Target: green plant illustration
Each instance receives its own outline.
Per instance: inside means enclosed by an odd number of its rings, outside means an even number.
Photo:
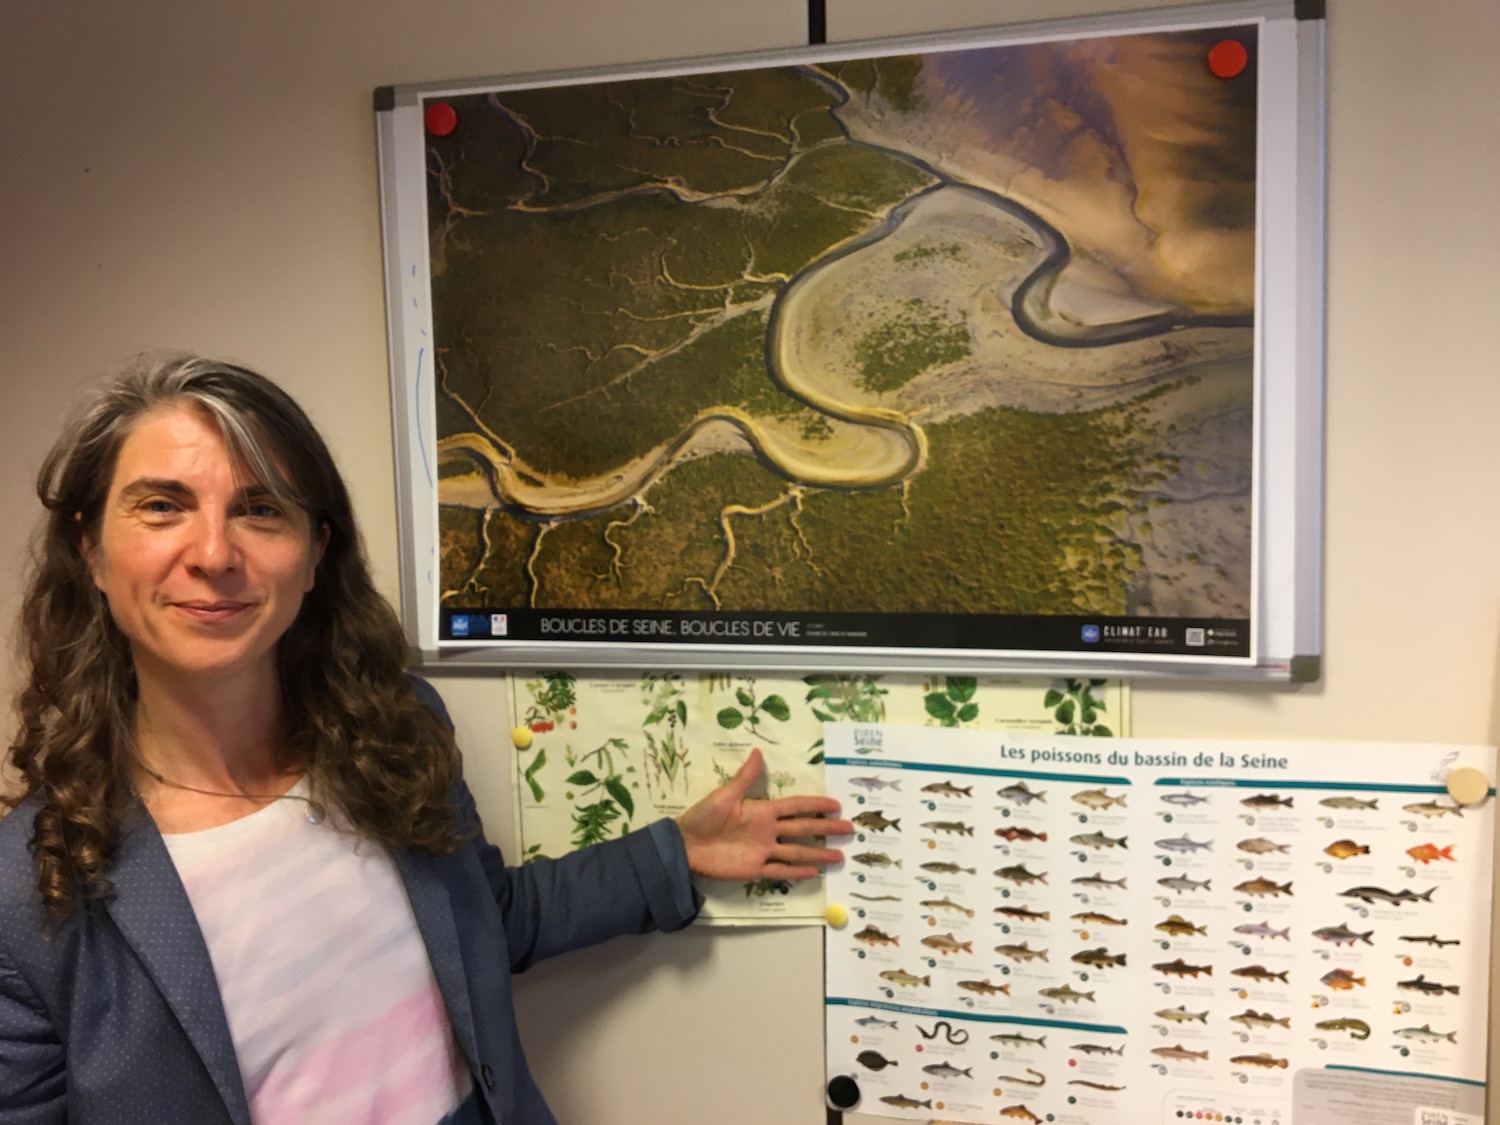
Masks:
[[[682,677],[675,673],[644,673],[641,682],[642,696],[649,710],[641,728],[647,743],[646,757],[653,769],[648,778],[648,789],[653,781],[670,790],[688,769],[689,750],[684,741],[688,715]]]
[[[553,858],[541,853],[541,844],[534,844],[524,850],[522,861],[523,865],[532,863],[537,861]]]
[[[545,792],[536,776],[546,763],[546,753],[544,748],[539,748],[532,762],[523,772],[523,777],[530,789],[534,800],[539,804],[545,801]]]
[[[778,694],[772,694],[758,700],[754,692],[755,678],[741,676],[741,686],[736,689],[735,696],[739,705],[722,708],[716,715],[718,724],[725,729],[735,729],[746,723],[751,734],[769,743],[777,742],[760,724],[765,715],[784,723],[790,719],[790,709],[784,697]]]
[[[533,700],[521,721],[535,733],[544,733],[552,730],[559,724],[566,721],[571,722],[568,716],[576,712],[576,694],[574,677],[563,671],[541,673],[541,678],[527,681],[525,685]]]
[[[598,747],[575,759],[570,748],[567,754],[568,765],[579,767],[566,780],[567,784],[584,790],[580,795],[569,790],[568,799],[578,801],[573,812],[573,846],[580,848],[608,839],[614,822],[625,816],[618,834],[622,836],[630,831],[630,819],[634,814],[634,800],[625,783],[624,775],[615,767],[614,751],[627,752],[628,744],[621,738],[609,738]]]
[[[743,884],[746,897],[757,896],[764,896],[771,893],[784,895],[789,894],[792,885],[789,881],[770,877],[764,877],[757,880],[747,882]]]
[[[1094,691],[1105,686],[1107,681],[1103,679],[1080,680],[1070,679],[1055,681],[1044,697],[1044,706],[1051,710],[1058,727],[1056,733],[1088,736],[1113,737],[1112,729],[1098,721],[1099,713],[1106,710],[1105,699],[1094,696]]]
[[[776,792],[776,797],[779,798],[783,795],[785,789],[794,782],[795,778],[791,773],[784,771],[778,771],[770,775],[770,783],[774,788]]]
[[[977,689],[977,679],[973,677],[934,677],[933,684],[935,690],[928,691],[924,696],[924,707],[928,715],[943,727],[958,727],[975,721],[979,714],[979,705],[972,701]],[[941,682],[941,689],[935,686]]]
[[[885,718],[884,696],[889,692],[877,684],[878,677],[831,674],[814,674],[803,677],[803,682],[810,686],[805,698],[819,722],[844,721],[866,723],[882,722]],[[808,748],[811,755],[808,763],[815,765],[824,762],[824,739],[820,737]]]

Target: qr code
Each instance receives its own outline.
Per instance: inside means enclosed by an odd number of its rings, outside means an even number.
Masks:
[[[1194,647],[1201,647],[1205,646],[1206,642],[1205,632],[1204,628],[1187,628],[1185,631],[1185,642],[1187,646]]]

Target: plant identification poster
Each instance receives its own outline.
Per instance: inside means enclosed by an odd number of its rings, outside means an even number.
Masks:
[[[1485,1075],[1493,797],[1475,806],[1457,806],[1443,785],[1451,769],[1475,767],[1494,780],[1495,750],[1479,747],[1082,739],[1045,735],[840,724],[827,727],[827,783],[860,831],[826,881],[827,902],[848,907],[848,925],[828,931],[825,945],[828,1074],[858,1083],[858,1112],[920,1120],[1125,1125],[1190,1120],[1338,1123],[1327,1110],[1357,1096],[1329,1083],[1387,1091],[1394,1080],[1422,1107],[1462,1110],[1465,1098],[1482,1100]]]

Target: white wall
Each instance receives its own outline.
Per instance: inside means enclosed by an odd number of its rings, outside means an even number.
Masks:
[[[382,589],[395,593],[396,561],[371,89],[386,84],[793,45],[805,40],[804,0],[706,4],[699,0],[428,0],[226,0],[210,5],[184,0],[7,4],[0,39],[0,526],[15,529],[0,541],[0,618],[14,615],[25,530],[35,522],[32,475],[75,388],[144,345],[183,347],[241,359],[281,379],[323,426],[349,477]],[[1500,254],[1499,183],[1500,5],[1491,0],[1330,0],[1326,679],[1305,689],[1140,685],[1134,699],[1135,733],[1148,736],[1339,738],[1490,742],[1500,739],[1496,709],[1500,451],[1500,390],[1492,342]],[[646,1121],[810,1125],[822,1121],[819,935],[804,931],[718,933],[624,940],[543,966],[521,982],[522,1017],[535,1068],[564,1121],[617,1125]],[[1138,0],[828,0],[830,37],[853,38],[1143,6]],[[510,842],[505,706],[493,681],[444,678],[494,837]],[[3,660],[0,688],[15,687],[16,665]]]

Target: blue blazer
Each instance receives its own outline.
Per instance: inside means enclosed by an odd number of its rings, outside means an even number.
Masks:
[[[60,927],[46,923],[29,848],[37,795],[0,820],[0,1125],[219,1125],[251,1125],[249,1109],[211,961],[186,892],[152,819],[139,807],[124,829],[111,873],[115,893],[107,901],[81,908]],[[468,1060],[483,1106],[498,1125],[549,1125],[555,1121],[527,1068],[515,1020],[510,977],[536,961],[625,933],[680,929],[697,913],[675,825],[665,820],[626,837],[554,860],[511,869],[481,834],[452,856],[435,857],[403,852],[394,855],[460,1049]],[[457,798],[461,823],[479,829],[472,795],[461,785]]]

